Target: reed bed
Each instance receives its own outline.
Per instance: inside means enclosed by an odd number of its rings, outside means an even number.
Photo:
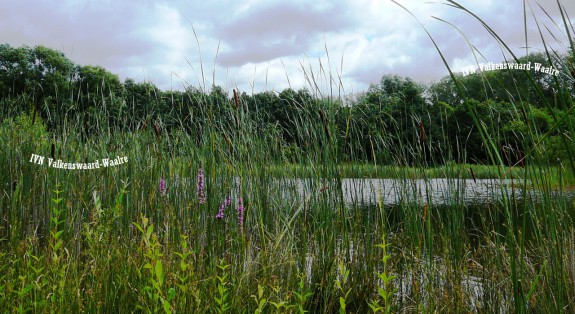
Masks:
[[[363,161],[348,166],[337,159],[338,143],[332,118],[326,112],[322,120],[303,118],[296,122],[299,131],[309,136],[307,151],[291,154],[291,164],[278,164],[276,156],[282,154],[274,136],[262,135],[237,94],[226,106],[206,98],[202,107],[207,113],[217,110],[235,123],[224,123],[222,118],[191,126],[192,132],[162,128],[162,121],[132,121],[140,127],[134,133],[107,125],[107,114],[89,138],[81,134],[85,121],[80,117],[57,132],[47,130],[42,120],[30,113],[2,120],[0,127],[0,187],[0,307],[5,312],[47,312],[284,313],[451,312],[547,313],[575,311],[575,231],[573,227],[573,198],[569,198],[569,183],[574,173],[572,165],[551,166],[543,147],[532,141],[542,135],[535,129],[524,134],[527,155],[525,167],[509,167],[492,151],[492,165],[461,165],[454,162],[458,158],[446,152],[443,166],[432,171],[424,158],[426,147],[418,144],[396,148],[385,166]],[[468,204],[463,196],[454,192],[446,205],[415,188],[413,179],[422,179],[426,189],[432,189],[432,178],[445,177],[455,187],[457,179],[515,179],[516,190],[496,184],[491,187],[502,197],[478,204]],[[367,204],[358,198],[349,202],[342,187],[343,179],[368,177],[404,179],[396,192],[401,201],[388,205],[383,194],[373,191],[375,202]],[[126,164],[89,170],[62,170],[30,162],[32,154],[75,162],[90,162],[104,158],[128,157]],[[383,136],[372,140],[381,149],[389,145],[389,137]],[[483,133],[484,146],[490,149],[494,134]],[[531,191],[538,190],[537,199],[515,191]],[[571,137],[565,136],[564,146],[574,148]],[[23,99],[10,99],[5,102],[27,101]]]

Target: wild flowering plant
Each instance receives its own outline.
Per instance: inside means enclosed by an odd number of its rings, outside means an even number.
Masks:
[[[231,205],[231,199],[229,194],[228,194],[225,200],[219,207],[218,213],[216,216],[217,219],[223,219],[224,217],[224,210]]]
[[[166,182],[164,178],[161,178],[160,181],[159,188],[159,192],[161,196],[165,196],[167,192]]]
[[[197,176],[197,196],[200,204],[204,204],[206,200],[206,197],[204,191],[204,176],[203,169],[200,165]]]
[[[231,204],[231,198],[229,193],[226,198],[224,203],[225,205],[225,207],[229,207]]]
[[[216,216],[216,218],[220,220],[224,218],[225,202],[221,204],[220,204],[218,212]]]

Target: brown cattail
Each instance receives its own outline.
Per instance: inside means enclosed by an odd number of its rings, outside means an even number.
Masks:
[[[522,167],[526,166],[524,164],[524,160],[525,158],[522,151],[519,148],[518,150],[518,155],[519,155],[518,157],[520,158],[519,161],[520,166]]]
[[[239,100],[238,91],[235,89],[233,89],[234,100],[236,108],[239,109]],[[240,126],[239,123],[237,116],[237,113],[233,115],[234,120],[237,127],[239,129]]]
[[[156,124],[156,123],[151,124],[153,125],[153,129],[157,139],[159,139],[160,135],[159,127]]]
[[[323,111],[321,110],[319,110],[319,112],[322,122],[326,123],[325,122],[325,115]]]
[[[324,124],[324,131],[326,135],[328,140],[332,139],[331,138],[330,132],[329,129],[327,122],[325,123]]]
[[[471,174],[474,181],[474,183],[478,183],[476,181],[476,177],[471,167],[469,169]]]
[[[236,108],[239,108],[239,98],[238,93],[236,89],[233,89],[234,99],[234,103],[235,101]]]
[[[145,130],[147,126],[147,121],[148,123],[149,119],[150,118],[146,119],[143,123],[140,128],[140,132],[141,131]]]
[[[421,121],[420,124],[420,136],[421,144],[423,145],[425,141],[426,136],[423,121]]]

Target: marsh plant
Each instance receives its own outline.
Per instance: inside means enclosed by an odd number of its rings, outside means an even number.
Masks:
[[[340,96],[322,94],[310,78],[329,77],[329,82],[337,82],[337,75],[323,72],[317,77],[307,73],[311,88],[307,93],[285,92],[276,104],[273,92],[252,97],[235,91],[232,98],[215,86],[212,90],[190,89],[179,97],[152,98],[153,105],[140,106],[135,95],[120,97],[116,89],[78,89],[73,86],[29,110],[24,110],[36,95],[6,94],[0,103],[5,117],[0,125],[0,307],[4,312],[187,313],[314,313],[421,312],[554,313],[575,311],[575,264],[573,200],[568,198],[574,174],[573,79],[538,81],[529,72],[510,72],[510,82],[527,84],[528,96],[507,99],[509,106],[471,97],[465,81],[473,79],[502,88],[509,85],[482,74],[458,75],[452,73],[441,85],[450,87],[458,102],[437,91],[434,106],[408,110],[409,99],[381,88],[375,105],[367,101],[344,107]],[[359,178],[353,189],[363,191],[361,178],[392,178],[400,182],[395,191],[399,201],[385,206],[387,196],[374,190],[375,205],[359,197],[347,200],[344,178]],[[29,162],[31,154],[59,159],[85,162],[109,156],[126,156],[129,161],[116,167],[87,170],[61,170]],[[462,178],[475,181],[483,178],[516,180],[488,186],[501,196],[479,204],[471,204],[457,191]],[[446,206],[430,196],[434,177],[444,177],[452,191]],[[559,60],[575,60],[571,26],[567,17],[554,25],[562,25],[571,56]],[[176,117],[153,111],[167,99]],[[464,117],[459,131],[440,121]],[[559,52],[548,50],[543,54],[549,64]],[[64,111],[89,107],[73,118]],[[566,76],[573,64],[556,65]],[[454,1],[450,5],[480,19]],[[551,99],[545,93],[550,86],[556,94]],[[427,193],[416,189],[419,179]],[[492,32],[505,51],[508,47]],[[528,80],[514,80],[513,73]],[[518,89],[497,95],[512,95]],[[387,82],[409,83],[388,78]],[[273,120],[272,113],[285,119]]]

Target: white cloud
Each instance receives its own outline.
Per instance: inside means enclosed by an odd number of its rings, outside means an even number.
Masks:
[[[214,75],[217,86],[238,87],[244,91],[274,89],[278,91],[289,86],[287,76],[292,87],[297,89],[307,85],[301,63],[309,75],[314,74],[324,90],[330,82],[329,75],[342,80],[347,92],[366,89],[370,83],[377,83],[383,74],[397,74],[410,77],[417,81],[436,80],[448,74],[431,41],[414,18],[393,2],[381,0],[327,1],[233,0],[203,1],[145,1],[129,0],[117,1],[67,0],[2,0],[0,4],[0,38],[13,46],[41,44],[62,51],[77,64],[101,65],[123,78],[131,77],[137,80],[151,80],[163,89],[181,88],[180,77],[190,84],[211,86]],[[503,58],[500,46],[478,21],[462,11],[441,3],[428,3],[417,0],[399,1],[420,20],[436,41],[451,66],[457,67],[461,64],[475,61],[463,36],[451,26],[432,18],[436,16],[448,21],[461,30],[485,57],[479,61],[499,61]],[[461,0],[463,4],[487,22],[518,55],[524,54],[523,0],[485,1]],[[556,47],[565,46],[563,25],[555,26],[534,1],[528,1],[535,11],[535,17],[544,24],[546,39]],[[535,51],[542,46],[532,16],[528,11],[529,46]],[[555,1],[540,1],[541,6],[560,23],[559,13]],[[564,5],[570,17],[575,17],[575,2],[570,1]],[[564,42],[556,43],[547,32],[545,26]],[[331,69],[329,69],[325,45],[329,51]],[[197,44],[193,29],[198,37]]]

